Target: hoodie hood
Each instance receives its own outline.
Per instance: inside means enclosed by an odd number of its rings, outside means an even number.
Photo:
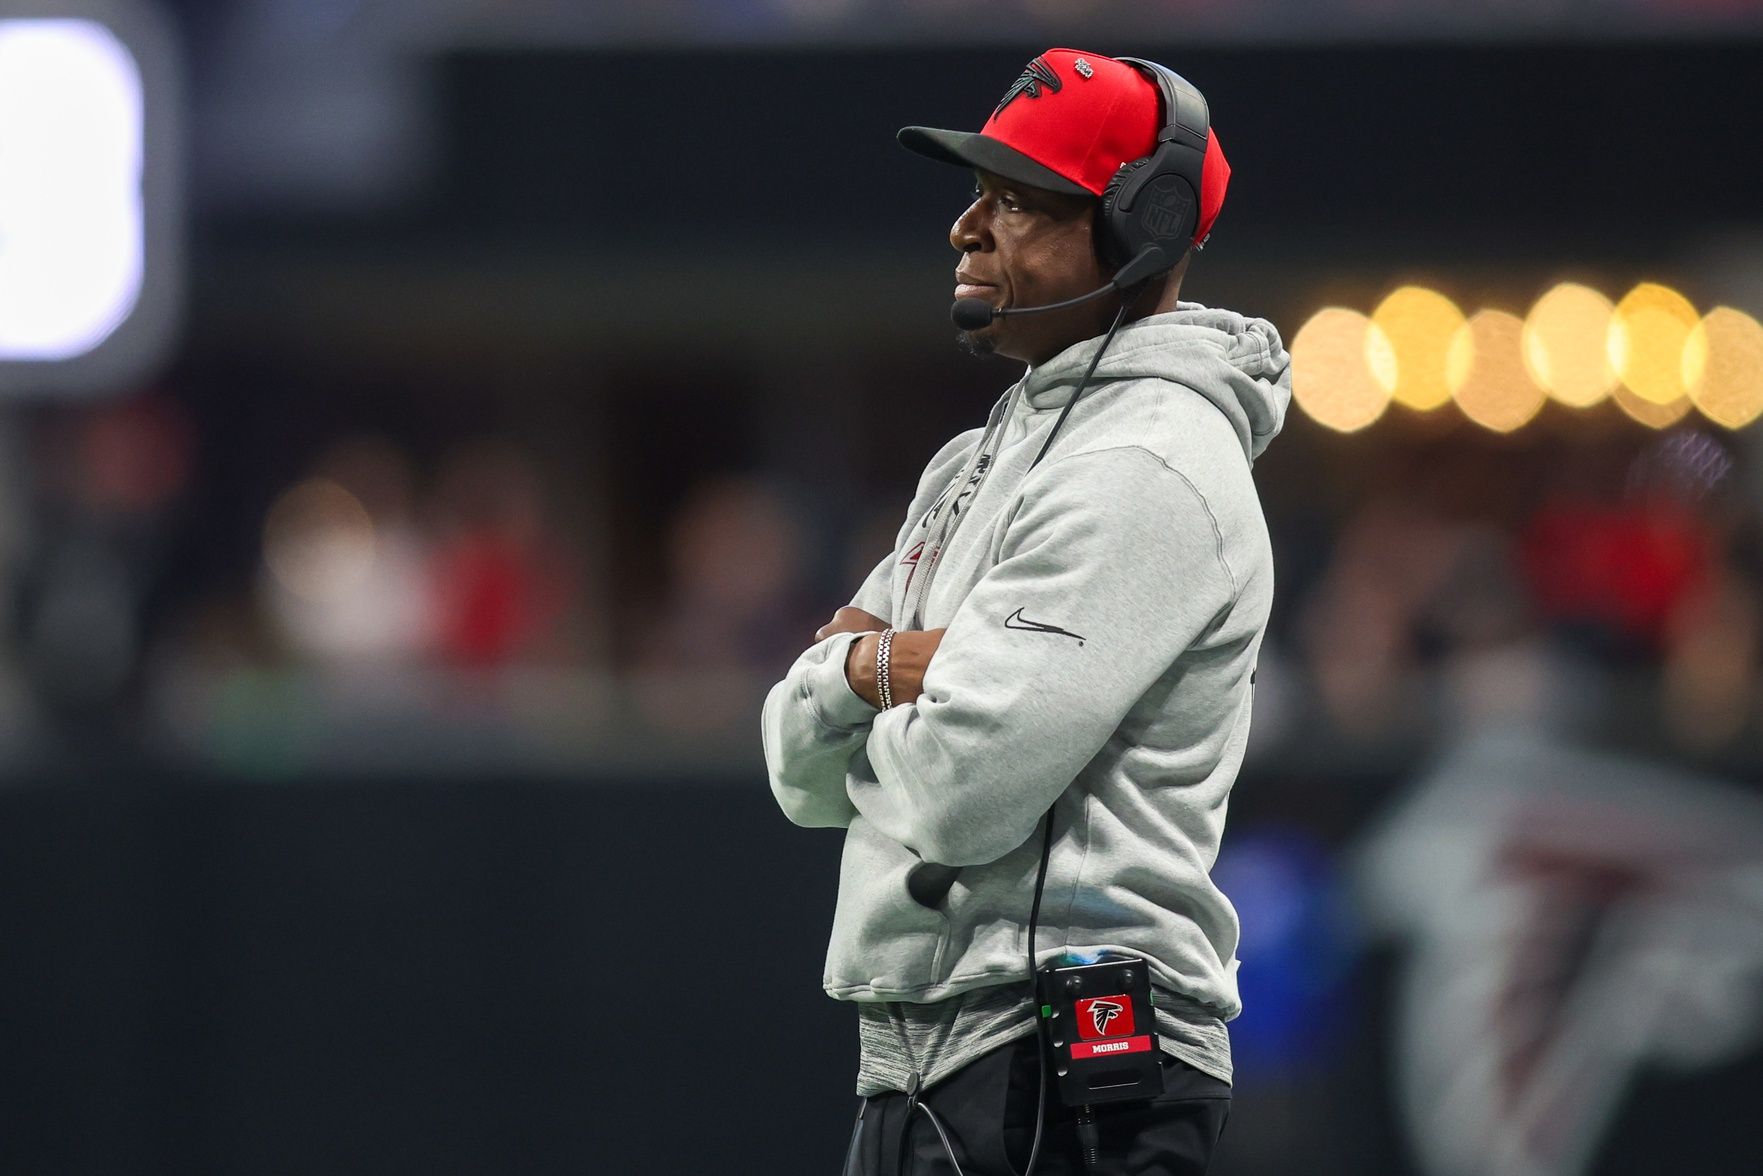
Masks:
[[[1114,380],[1161,379],[1176,382],[1200,394],[1227,416],[1251,462],[1282,428],[1291,393],[1290,357],[1271,322],[1191,302],[1178,302],[1177,309],[1121,325],[1098,366],[1091,385]],[[1075,344],[1027,372],[1022,387],[1031,410],[1062,409],[1105,338],[1098,336]]]

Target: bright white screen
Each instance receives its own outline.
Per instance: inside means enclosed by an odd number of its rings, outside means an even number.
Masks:
[[[0,20],[0,360],[60,360],[91,352],[125,320],[140,296],[143,272],[142,83],[136,60],[106,27],[84,20]]]

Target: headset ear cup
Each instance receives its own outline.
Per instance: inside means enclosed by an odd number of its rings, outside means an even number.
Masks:
[[[1174,266],[1192,245],[1198,214],[1197,191],[1185,164],[1183,147],[1165,142],[1152,155],[1121,166],[1104,192],[1104,210],[1110,247],[1119,250],[1115,265],[1123,265],[1147,247],[1158,246]]]
[[[1117,208],[1122,190],[1134,170],[1146,161],[1142,159],[1122,164],[1110,179],[1101,197],[1096,226],[1098,255],[1105,264],[1117,268],[1125,263],[1136,251],[1123,231],[1130,234],[1130,218],[1120,213]]]

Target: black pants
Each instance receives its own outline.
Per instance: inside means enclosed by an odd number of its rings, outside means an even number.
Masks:
[[[1229,1113],[1231,1086],[1164,1054],[1165,1093],[1156,1099],[1097,1104],[1094,1111],[1100,1137],[1100,1176],[1203,1176]],[[1032,1034],[985,1054],[919,1095],[941,1120],[966,1176],[1005,1176],[1024,1172],[1034,1135],[1040,1043]],[[844,1176],[953,1176],[954,1169],[931,1121],[922,1112],[909,1112],[907,1095],[892,1092],[862,1099],[843,1171]],[[1035,1176],[1084,1176],[1075,1128],[1076,1110],[1062,1106],[1049,1070],[1046,1121]],[[907,1160],[899,1166],[903,1138]]]

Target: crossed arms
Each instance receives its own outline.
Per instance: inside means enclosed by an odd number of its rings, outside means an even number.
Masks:
[[[968,591],[946,628],[895,637],[892,676],[896,707],[880,712],[873,688],[875,630],[884,619],[855,606],[840,611],[768,696],[762,725],[771,787],[784,813],[800,825],[846,827],[858,813],[888,837],[943,865],[995,862],[1030,836],[1040,815],[1108,742],[1134,704],[1226,611],[1236,592],[1211,515],[1190,483],[1144,449],[1124,448],[1074,455],[1042,467],[1042,482],[1012,517],[997,560]],[[889,597],[869,589],[892,572],[896,557],[890,552],[857,598],[872,605]],[[1012,618],[1031,618],[1041,625],[1026,628]]]

